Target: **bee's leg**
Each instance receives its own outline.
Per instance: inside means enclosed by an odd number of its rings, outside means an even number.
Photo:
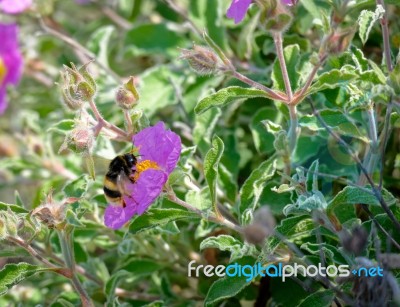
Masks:
[[[127,205],[126,204],[125,200],[122,198],[122,208],[126,208]]]

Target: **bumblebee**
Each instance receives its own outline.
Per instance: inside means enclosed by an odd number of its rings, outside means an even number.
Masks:
[[[120,205],[125,208],[126,206],[123,195],[130,195],[126,190],[126,184],[135,182],[134,178],[135,172],[132,168],[137,164],[137,160],[136,156],[131,153],[125,153],[127,154],[120,155],[114,158],[110,163],[106,174],[104,180],[104,186],[103,188],[104,194],[108,202],[113,204]]]

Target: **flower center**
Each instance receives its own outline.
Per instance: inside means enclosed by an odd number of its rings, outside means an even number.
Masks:
[[[6,67],[4,62],[0,56],[0,85],[1,85],[7,73],[7,67]]]
[[[144,160],[136,163],[135,168],[136,166],[136,170],[133,176],[134,181],[137,181],[141,173],[142,172],[148,169],[152,169],[159,170],[160,168],[156,162],[149,160]]]

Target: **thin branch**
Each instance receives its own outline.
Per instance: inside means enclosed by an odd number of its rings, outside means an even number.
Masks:
[[[91,60],[96,59],[96,55],[90,51],[73,39],[66,35],[52,28],[47,25],[46,24],[42,18],[39,18],[39,23],[42,28],[46,33],[55,37],[66,43],[74,49],[78,50]],[[119,76],[112,70],[109,67],[98,61],[94,62],[105,71],[108,75],[112,76],[115,81],[119,84],[122,83],[120,76]]]
[[[203,212],[199,209],[180,199],[176,196],[174,192],[170,189],[168,192],[168,198],[173,202],[184,207],[185,208],[197,214],[203,218],[216,223],[220,224],[237,232],[243,234],[244,232],[243,228],[240,226],[228,220],[224,217],[222,215],[218,216],[214,213],[210,213],[206,215],[205,217]]]
[[[285,85],[286,93],[287,94],[289,103],[291,103],[293,98],[293,95],[289,77],[287,69],[283,51],[282,33],[280,32],[279,32],[274,34],[274,41],[278,58],[280,65],[281,70],[283,79]]]
[[[272,99],[279,100],[286,103],[288,102],[288,98],[282,93],[277,92],[253,80],[247,77],[236,71],[233,71],[233,75],[232,76],[241,81],[257,89],[259,89],[266,92]]]
[[[188,14],[185,9],[176,4],[173,0],[164,0],[170,8],[183,18],[186,22],[195,33],[201,37],[202,37],[203,33],[189,17]]]
[[[122,29],[126,31],[126,30],[130,30],[132,27],[131,23],[130,22],[119,15],[113,10],[110,7],[99,4],[101,10],[105,16],[106,16],[118,26]]]
[[[305,84],[301,90],[299,94],[298,93],[295,98],[296,104],[304,99],[304,96],[310,87],[319,69],[324,63],[327,58],[327,54],[325,54],[321,56],[318,63],[314,67],[307,79]]]
[[[388,105],[387,106],[385,118],[384,127],[381,133],[380,138],[380,154],[381,160],[380,167],[379,186],[379,190],[381,190],[383,185],[383,171],[385,160],[385,154],[387,143],[389,138],[390,124],[390,119],[391,113],[393,108],[392,97],[390,97],[390,101]]]
[[[56,266],[43,257],[31,246],[25,242],[21,239],[14,237],[9,236],[5,239],[25,249],[30,255],[50,268],[57,268],[57,266]]]
[[[391,72],[393,69],[392,61],[391,57],[390,42],[388,24],[387,14],[384,2],[384,0],[376,0],[377,5],[381,5],[385,10],[385,11],[381,19],[380,18],[380,23],[381,25],[383,38],[384,48],[385,61],[387,66],[388,71]]]
[[[377,189],[368,172],[361,162],[359,158],[353,151],[349,145],[337,134],[329,127],[321,117],[318,111],[315,107],[311,100],[309,98],[309,102],[314,114],[318,119],[321,124],[329,133],[331,135],[345,148],[348,153],[357,164],[360,168],[362,172],[365,176],[367,180],[370,185],[374,195],[379,202],[382,208],[388,215],[391,220],[399,232],[400,230],[400,224],[392,212],[383,198],[381,192]]]
[[[97,124],[95,134],[96,136],[100,132],[103,127],[104,127],[112,131],[122,138],[128,138],[128,136],[125,131],[110,123],[104,119],[93,100],[90,100],[89,103],[91,110],[92,110],[96,120],[97,120]]]

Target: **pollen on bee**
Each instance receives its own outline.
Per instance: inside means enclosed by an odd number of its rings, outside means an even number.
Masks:
[[[148,169],[156,169],[156,170],[160,169],[157,163],[153,161],[149,160],[144,160],[142,161],[138,161],[136,165],[135,166],[135,172],[132,177],[133,177],[134,182],[135,180],[136,182],[140,175],[140,173]]]

